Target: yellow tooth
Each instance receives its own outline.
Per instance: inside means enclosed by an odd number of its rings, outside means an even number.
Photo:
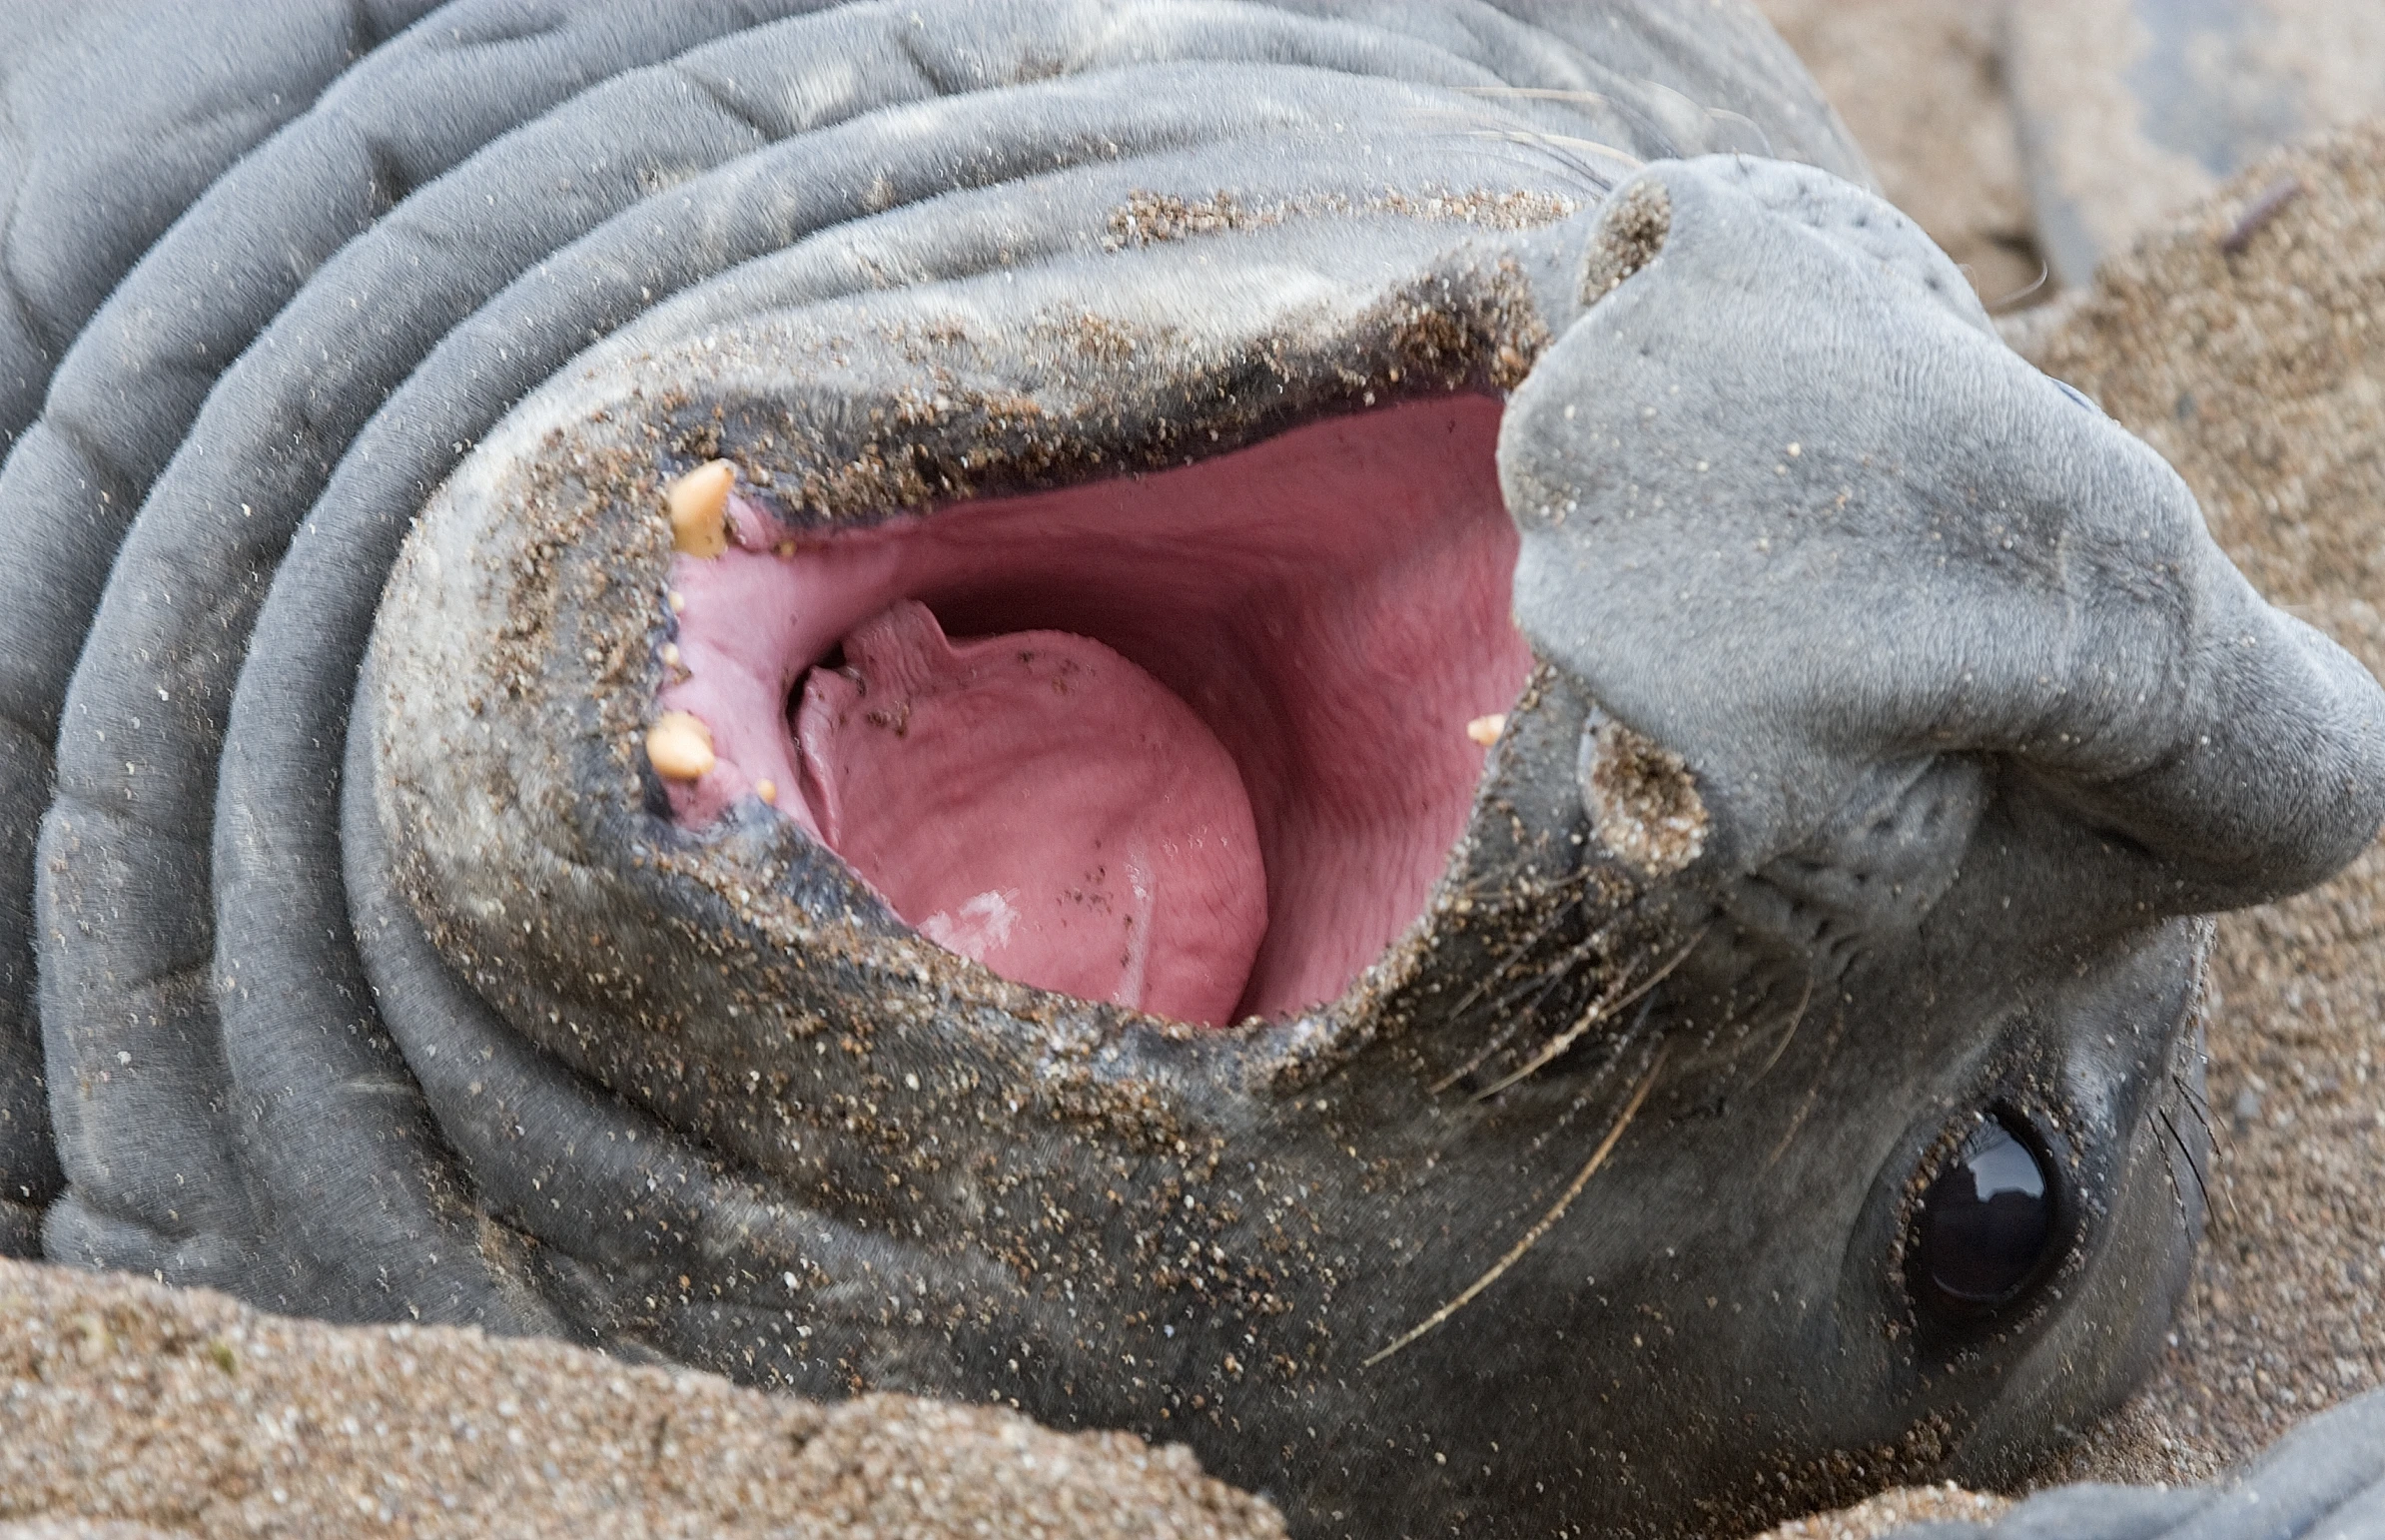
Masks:
[[[661,649],[660,658],[666,667],[675,668],[679,666],[681,661],[681,653],[675,644],[667,643]]]
[[[1502,714],[1492,714],[1470,720],[1465,729],[1467,737],[1476,745],[1487,748],[1495,743],[1503,731],[1506,724],[1506,716]]]
[[[683,612],[685,606],[684,595],[674,589],[668,592],[667,599],[669,607],[674,614]]]
[[[711,770],[716,762],[710,729],[700,718],[686,711],[665,712],[650,728],[646,737],[646,754],[659,775],[671,780],[693,782]]]
[[[773,780],[766,778],[756,781],[754,789],[757,796],[764,804],[775,805],[777,789]]]
[[[728,491],[736,475],[733,465],[725,459],[714,459],[687,472],[670,485],[666,500],[676,548],[681,552],[695,557],[714,557],[725,551],[728,541],[726,517]]]

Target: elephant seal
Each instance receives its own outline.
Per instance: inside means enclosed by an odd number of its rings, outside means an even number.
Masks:
[[[51,1257],[214,1284],[289,1310],[553,1332],[816,1394],[905,1387],[1187,1441],[1309,1533],[1724,1530],[1912,1475],[2007,1476],[2125,1390],[2160,1338],[2198,1229],[2195,1020],[2207,913],[2315,882],[2367,843],[2385,810],[2385,698],[2357,664],[2251,592],[2158,457],[2002,348],[1955,269],[1885,204],[1785,53],[1737,10],[1124,5],[539,9],[466,1],[427,14],[292,20],[318,53],[383,43],[207,189],[77,331],[0,477],[23,804],[48,806],[30,868],[45,1095],[12,1104],[65,1180],[17,1182]]]

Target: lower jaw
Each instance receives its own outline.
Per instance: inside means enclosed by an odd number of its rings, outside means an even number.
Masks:
[[[806,533],[778,516],[762,492],[733,493],[725,552],[675,558],[661,710],[690,712],[709,728],[715,759],[700,777],[670,783],[673,818],[692,828],[755,796],[838,852],[911,924],[1017,982],[1206,1025],[1289,1012],[1334,999],[1418,917],[1468,819],[1494,719],[1517,697],[1532,661],[1508,614],[1516,541],[1494,475],[1498,400],[1456,393],[1307,423],[1245,449],[1172,470],[972,503],[845,533]],[[890,684],[888,656],[937,631],[962,639],[925,689]],[[1066,695],[1037,668],[1079,670],[1088,687]]]

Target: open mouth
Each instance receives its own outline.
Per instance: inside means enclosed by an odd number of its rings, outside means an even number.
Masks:
[[[719,482],[672,565],[673,624],[650,752],[680,824],[697,828],[751,796],[821,839],[927,937],[1019,983],[1208,1026],[1330,1002],[1417,918],[1465,826],[1494,724],[1521,690],[1532,659],[1508,612],[1517,541],[1495,479],[1496,398],[1458,394],[1309,422],[1250,447],[1174,470],[981,501],[838,533],[799,529],[771,511],[767,492]]]

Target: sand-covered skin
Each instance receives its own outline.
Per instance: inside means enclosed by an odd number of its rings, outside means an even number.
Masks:
[[[1010,1411],[875,1394],[831,1407],[739,1388],[714,1376],[622,1363],[560,1342],[499,1339],[445,1327],[342,1327],[265,1315],[215,1293],[165,1288],[140,1279],[0,1262],[0,1536],[721,1536],[1228,1540],[1276,1540],[1284,1531],[1271,1507],[1201,1475],[1189,1449],[1155,1449],[1128,1434],[1057,1434]]]
[[[2016,297],[2043,298],[2015,125],[2002,85],[1998,46],[2003,0],[1758,0],[1759,8],[1799,55],[1874,165],[1885,195],[1908,214],[1965,269],[1981,299],[1992,306]]]
[[[1260,1503],[1198,1477],[1189,1455],[1116,1436],[1060,1436],[1006,1414],[881,1396],[830,1409],[740,1390],[705,1376],[631,1367],[557,1343],[497,1341],[439,1328],[335,1328],[262,1316],[216,1296],[0,1263],[0,1333],[9,1381],[0,1405],[0,1537],[303,1534],[1277,1535],[1281,1526]],[[2381,668],[2385,661],[2385,126],[2375,126],[2259,165],[2018,337],[2033,360],[2083,388],[2166,455],[2194,487],[2220,540],[2264,590]],[[2214,1216],[2175,1346],[2144,1391],[2046,1477],[2195,1480],[2256,1451],[2305,1415],[2385,1378],[2385,1333],[2374,1312],[2385,1261],[2385,855],[2375,849],[2325,889],[2223,922],[2211,1038]],[[1766,0],[1792,41],[1812,49],[1852,36],[1868,54],[1808,57],[1891,186],[1943,243],[2004,227],[2006,195],[1937,100],[1981,68],[1961,0],[1895,5]],[[1999,1500],[1924,1487],[1782,1527],[1780,1540],[1855,1540],[1921,1520],[1991,1518]],[[2300,187],[2229,254],[2246,211],[2288,180]],[[1945,212],[1930,212],[1904,167],[1944,172]]]

